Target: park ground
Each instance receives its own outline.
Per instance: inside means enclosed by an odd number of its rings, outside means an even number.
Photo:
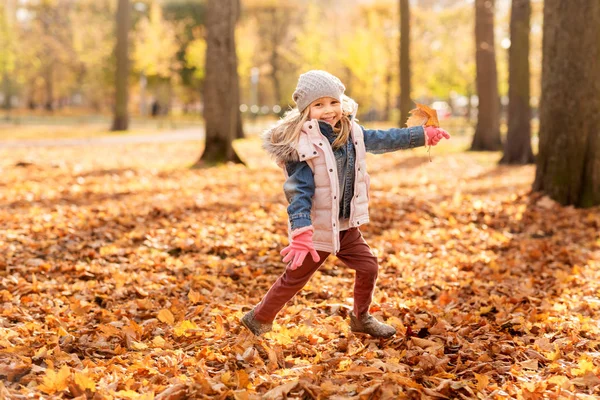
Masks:
[[[279,252],[287,243],[285,199],[282,192],[283,175],[254,137],[234,143],[247,165],[228,165],[204,169],[189,169],[202,151],[202,141],[0,148],[0,398],[182,399],[187,398],[255,399],[303,399],[490,398],[494,399],[597,398],[600,394],[600,210],[563,207],[531,190],[535,166],[497,166],[500,153],[466,152],[468,138],[458,136],[431,149],[431,162],[425,148],[368,157],[371,176],[371,223],[360,228],[381,265],[371,313],[396,327],[399,335],[384,341],[350,333],[347,316],[352,304],[353,272],[331,256],[297,297],[280,313],[272,332],[258,339],[239,326],[239,318],[257,302],[284,269]]]

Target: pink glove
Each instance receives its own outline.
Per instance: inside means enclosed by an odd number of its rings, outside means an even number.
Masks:
[[[291,270],[295,270],[302,265],[308,253],[310,253],[314,262],[318,262],[320,258],[313,245],[312,239],[313,233],[313,226],[301,228],[292,231],[292,241],[290,245],[283,249],[280,253],[283,257],[283,262],[290,262],[287,267]]]
[[[450,135],[443,129],[434,127],[424,127],[426,140],[425,146],[434,146],[443,138],[450,139]]]

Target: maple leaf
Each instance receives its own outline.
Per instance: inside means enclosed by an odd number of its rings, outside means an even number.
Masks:
[[[439,129],[440,126],[436,110],[431,108],[426,105],[415,102],[417,108],[410,111],[411,115],[407,120],[406,125],[408,127],[426,125],[424,126],[438,127]]]
[[[417,108],[410,111],[411,115],[408,119],[406,123],[407,127],[420,126],[436,127],[439,128],[439,122],[436,110],[429,107],[423,104],[417,103],[415,102]],[[431,145],[428,147],[429,161],[432,161],[430,152],[431,150]]]
[[[82,372],[75,372],[74,375],[74,381],[77,386],[82,390],[84,391],[88,388],[91,392],[95,392],[96,388],[96,386],[94,380],[89,377],[89,376]]]
[[[42,384],[38,386],[40,390],[48,394],[53,394],[65,390],[68,386],[68,382],[71,372],[68,366],[64,365],[57,373],[54,369],[48,369],[45,376],[43,378]]]

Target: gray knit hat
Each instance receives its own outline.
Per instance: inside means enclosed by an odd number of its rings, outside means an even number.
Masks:
[[[333,75],[325,71],[317,70],[312,70],[300,75],[297,85],[292,97],[298,108],[301,112],[314,101],[323,97],[331,97],[337,99],[341,102],[345,87],[339,79]]]

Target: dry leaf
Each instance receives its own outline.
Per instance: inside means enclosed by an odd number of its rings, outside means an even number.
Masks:
[[[195,304],[201,301],[201,295],[200,293],[195,291],[193,290],[194,289],[190,290],[188,294],[188,298],[192,304]]]
[[[415,103],[417,107],[410,111],[411,115],[407,120],[406,125],[407,127],[418,126],[425,126],[440,127],[439,121],[437,115],[437,111],[423,104]]]
[[[166,323],[171,326],[174,325],[175,320],[173,315],[170,310],[166,309],[162,309],[158,314],[157,317],[160,321]]]
[[[71,372],[69,367],[65,365],[57,372],[53,369],[48,369],[44,377],[43,376],[42,384],[37,387],[45,393],[49,394],[53,394],[67,389],[70,376]]]
[[[177,336],[189,336],[192,334],[187,331],[191,330],[195,330],[199,329],[197,325],[193,322],[188,320],[184,320],[176,326],[173,330],[174,334]]]
[[[75,383],[81,391],[89,390],[94,393],[96,389],[96,385],[93,379],[88,376],[85,372],[75,372],[73,375],[73,379]]]

